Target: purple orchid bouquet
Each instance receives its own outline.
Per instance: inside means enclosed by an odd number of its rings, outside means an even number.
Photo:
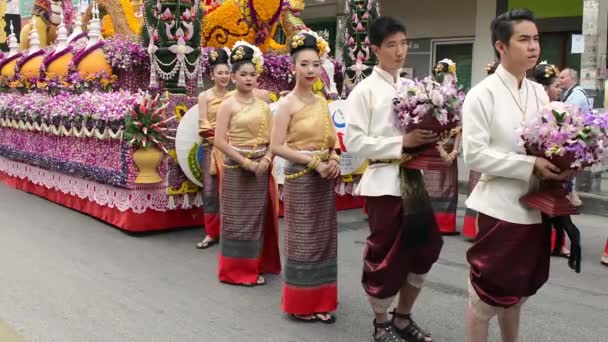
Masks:
[[[528,154],[546,158],[562,170],[577,169],[598,164],[608,158],[608,113],[601,113],[589,111],[582,111],[571,105],[558,102],[552,102],[541,110],[540,115],[521,128],[521,145],[526,147]]]
[[[150,64],[150,59],[146,48],[137,42],[132,41],[121,37],[113,37],[105,40],[102,48],[108,61],[114,70],[119,70],[132,71],[138,68],[144,68],[149,70]]]
[[[446,136],[434,146],[426,146],[420,149],[414,158],[405,165],[410,168],[436,170],[448,168],[454,161],[457,154],[460,138],[461,112],[465,94],[456,87],[453,82],[439,83],[429,76],[421,80],[402,80],[397,90],[397,94],[393,99],[393,109],[396,115],[396,125],[405,132],[409,132],[415,129],[422,129],[431,131]]]
[[[442,84],[429,77],[427,77],[422,80],[403,80],[398,88],[397,94],[393,101],[393,107],[397,117],[397,126],[406,131],[410,131],[414,129],[425,129],[434,131],[440,133],[459,126],[461,122],[460,114],[464,97],[464,93],[458,90],[453,83]]]
[[[521,138],[520,145],[524,147],[528,155],[546,158],[562,171],[575,170],[599,164],[608,159],[608,113],[601,113],[594,111],[583,111],[574,106],[558,102],[553,102],[541,109],[539,116],[524,124],[521,130]],[[525,195],[521,200],[524,205],[537,209],[551,216],[558,216],[575,214],[579,211],[564,197],[567,193],[564,182],[542,181],[540,191]]]

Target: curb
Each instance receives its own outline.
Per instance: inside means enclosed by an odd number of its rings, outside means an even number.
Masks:
[[[579,190],[578,194],[584,204],[581,208],[581,214],[595,215],[600,216],[608,217],[608,196],[604,196],[590,193],[580,192]],[[468,194],[468,181],[464,181],[460,180],[458,185],[458,189],[460,194]]]

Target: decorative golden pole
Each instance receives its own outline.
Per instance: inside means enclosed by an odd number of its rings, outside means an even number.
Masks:
[[[6,25],[5,18],[6,11],[7,7],[7,1],[5,0],[0,0],[0,44],[2,44],[6,43],[7,38],[5,30]]]

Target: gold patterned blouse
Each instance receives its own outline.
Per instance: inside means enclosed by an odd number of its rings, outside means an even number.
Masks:
[[[262,148],[268,146],[270,139],[270,135],[272,123],[272,114],[267,103],[255,97],[255,100],[251,105],[246,105],[239,111],[235,113],[231,117],[227,135],[229,143],[234,146]]]
[[[314,151],[332,149],[339,149],[336,131],[331,119],[327,101],[321,96],[317,95],[314,103],[305,106],[299,111],[292,115],[288,128],[286,142],[287,146],[292,149],[302,151]]]
[[[208,138],[213,136],[216,124],[217,114],[219,107],[224,98],[215,96],[207,103],[207,120],[199,120],[199,134],[205,138]]]

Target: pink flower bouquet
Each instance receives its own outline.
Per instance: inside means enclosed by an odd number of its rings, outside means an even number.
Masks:
[[[430,130],[438,134],[452,133],[447,138],[433,146],[427,146],[421,149],[412,160],[407,163],[406,167],[424,169],[444,169],[450,166],[453,160],[445,149],[449,146],[454,156],[459,147],[459,128],[461,124],[461,111],[464,98],[464,93],[458,90],[453,83],[438,83],[429,76],[421,80],[404,80],[400,85],[396,96],[393,100],[393,108],[396,115],[396,125],[406,133],[416,129]]]
[[[579,169],[601,163],[608,158],[608,113],[601,113],[589,111],[582,111],[574,106],[557,102],[552,102],[541,110],[540,115],[524,125],[521,130],[521,145],[526,147],[527,154],[547,159],[563,171]],[[543,182],[540,191],[529,194],[522,198],[522,202],[530,207],[538,209],[547,214],[554,216],[568,215],[577,213],[576,208],[565,198],[566,194],[565,188],[561,182]]]

